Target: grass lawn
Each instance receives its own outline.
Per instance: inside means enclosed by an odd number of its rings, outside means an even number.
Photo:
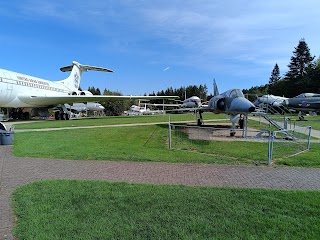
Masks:
[[[266,157],[267,151],[267,144],[244,142],[231,142],[226,146],[226,142],[213,142],[209,144],[201,144],[201,148],[214,149],[214,154],[205,154],[197,152],[169,150],[167,142],[168,134],[168,130],[166,125],[152,125],[150,126],[133,126],[109,128],[77,129],[71,130],[40,132],[15,133],[13,150],[15,156],[22,156],[80,160],[115,160],[138,161],[188,162],[216,163],[231,164],[252,164],[252,161],[261,159]]]
[[[234,141],[230,142],[218,141],[212,141],[208,142],[204,141],[193,142],[203,153],[196,151],[191,151],[191,147],[186,147],[187,151],[183,151],[169,150],[167,140],[168,132],[167,125],[152,125],[148,126],[132,126],[109,128],[75,129],[59,131],[15,133],[13,153],[17,156],[39,157],[50,158],[84,160],[115,160],[138,161],[190,162],[199,163],[240,164],[252,164],[258,162],[267,160],[267,143],[255,142],[242,142]],[[319,144],[315,143],[311,145],[311,151],[291,158],[275,160],[275,164],[295,166],[320,167],[319,152]],[[279,149],[278,151],[287,151]]]
[[[248,189],[197,187],[113,183],[98,181],[86,181],[56,180],[36,182],[21,187],[14,192],[12,201],[17,218],[14,234],[18,239],[31,239],[35,240],[54,239],[196,239],[317,239],[320,235],[320,191],[291,191]]]
[[[163,115],[141,116],[112,116],[92,118],[88,118],[74,119],[66,121],[48,120],[40,120],[35,122],[23,123],[18,123],[18,122],[14,125],[16,129],[31,129],[54,128],[70,127],[91,126],[111,125],[120,124],[146,123],[158,122],[162,122],[166,123],[169,122],[169,116],[171,121],[191,121],[196,122],[196,116],[190,112],[186,114],[167,114]],[[207,114],[203,114],[204,121],[219,119],[225,120],[226,118],[224,114],[213,114],[209,113]]]

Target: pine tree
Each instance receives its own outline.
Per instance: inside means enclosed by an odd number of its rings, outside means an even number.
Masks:
[[[286,80],[298,80],[305,76],[307,74],[307,70],[309,66],[312,62],[315,56],[311,56],[310,51],[307,44],[304,39],[301,39],[298,45],[293,52],[294,55],[291,58],[291,60],[288,66],[289,70],[286,74],[285,76]]]
[[[272,92],[272,88],[274,85],[275,84],[280,80],[280,70],[278,64],[276,63],[272,71],[271,75],[269,79],[268,89],[268,93],[271,94]]]

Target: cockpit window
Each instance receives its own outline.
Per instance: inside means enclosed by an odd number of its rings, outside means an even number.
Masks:
[[[232,89],[229,96],[233,98],[238,97],[244,97],[244,96],[241,90],[237,89],[233,89],[233,91]]]

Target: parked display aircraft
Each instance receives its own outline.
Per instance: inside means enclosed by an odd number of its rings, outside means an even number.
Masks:
[[[87,102],[89,103],[74,103],[70,105],[71,104],[65,104],[65,107],[68,109],[73,110],[78,112],[93,111],[103,111],[105,108],[99,103],[91,102]]]
[[[38,112],[46,112],[48,108],[54,107],[58,105],[61,106],[60,113],[56,115],[56,119],[68,119],[69,117],[63,104],[68,103],[76,103],[93,102],[113,100],[136,99],[154,99],[177,98],[179,96],[128,96],[94,95],[88,91],[79,91],[81,77],[83,72],[90,70],[109,72],[114,72],[111,70],[106,68],[84,65],[74,61],[70,66],[60,68],[62,72],[71,71],[69,77],[63,80],[54,82],[23,74],[2,69],[0,69],[0,108],[37,108]]]
[[[201,107],[202,105],[201,100],[200,98],[196,96],[192,96],[192,97],[186,99],[180,103],[158,104],[154,104],[148,103],[146,104],[150,106],[163,107],[169,107],[182,108],[182,109],[186,108],[190,108]],[[177,110],[176,108],[175,110]]]
[[[314,93],[302,93],[297,96],[292,98],[289,98],[272,95],[265,95],[261,97],[260,97],[254,102],[258,107],[260,103],[269,104],[273,107],[285,107],[289,109],[293,109],[301,111],[316,111],[314,112],[320,111],[320,94]]]
[[[232,123],[232,129],[235,129],[235,125],[239,120],[239,114],[247,114],[255,111],[255,107],[254,104],[244,97],[244,95],[240,89],[231,89],[223,93],[219,94],[217,87],[215,85],[215,94],[217,94],[210,99],[207,106],[192,109],[196,112],[199,113],[197,122],[198,126],[203,124],[202,115],[203,112],[223,113],[230,115],[230,120]],[[230,135],[234,135],[236,133],[233,131],[231,131]]]
[[[319,112],[320,110],[320,94],[314,93],[302,93],[295,97],[291,98],[289,98],[283,101],[283,105],[284,105],[289,108],[294,109],[301,111],[314,112]]]
[[[257,98],[257,100],[253,103],[258,106],[258,105],[262,103],[265,104],[269,104],[274,107],[279,107],[283,106],[283,102],[289,98],[279,96],[271,95],[264,95],[262,96]]]
[[[148,104],[144,103],[144,107],[141,106],[139,102],[139,105],[132,105],[128,111],[125,111],[125,114],[128,115],[132,116],[141,115],[150,115],[161,114],[165,112],[161,110],[151,110],[145,106]]]

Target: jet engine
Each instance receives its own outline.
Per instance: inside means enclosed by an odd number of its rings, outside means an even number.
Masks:
[[[93,94],[89,91],[81,91],[79,95],[81,95],[92,96]]]
[[[216,110],[224,111],[225,109],[225,99],[223,98],[217,98],[216,100],[215,98],[211,105],[212,108]]]
[[[93,94],[89,91],[75,91],[70,94],[72,95],[80,95],[85,96],[83,95],[88,96],[93,96]]]

